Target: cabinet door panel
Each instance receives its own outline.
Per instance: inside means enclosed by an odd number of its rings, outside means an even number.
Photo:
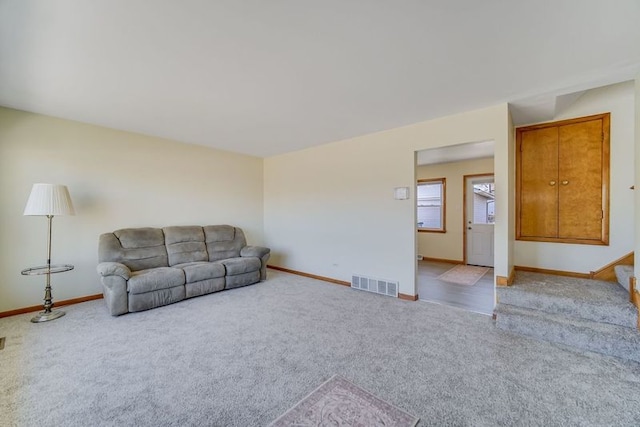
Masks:
[[[558,129],[554,127],[533,130],[522,132],[520,148],[521,152],[520,195],[520,235],[524,237],[557,237],[558,233]]]
[[[558,176],[559,186],[559,210],[558,237],[563,238],[590,239],[600,240],[602,236],[603,207],[602,203],[603,195],[602,169],[603,163],[602,140],[603,131],[601,119],[591,121],[559,126],[559,172]]]

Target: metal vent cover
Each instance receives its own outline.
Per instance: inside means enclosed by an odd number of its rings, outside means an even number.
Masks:
[[[390,281],[385,279],[373,278],[356,274],[352,275],[351,286],[352,288],[366,291],[388,296],[398,297],[398,281]]]

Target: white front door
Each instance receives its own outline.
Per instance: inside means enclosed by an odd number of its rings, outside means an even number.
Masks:
[[[467,242],[466,247],[467,264],[491,267],[494,267],[494,215],[495,211],[494,184],[494,178],[491,176],[466,177],[466,217],[465,221]]]

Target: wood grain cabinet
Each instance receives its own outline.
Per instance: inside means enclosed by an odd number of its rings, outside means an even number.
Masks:
[[[519,128],[516,129],[516,234],[518,240],[602,245],[609,245],[609,133],[610,113]]]

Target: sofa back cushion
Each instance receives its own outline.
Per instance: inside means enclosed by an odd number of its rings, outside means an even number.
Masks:
[[[246,244],[246,240],[243,231],[239,228],[228,225],[216,225],[212,226],[207,226],[203,227],[205,237],[206,247],[210,261],[232,258],[240,256],[240,251]]]
[[[162,230],[157,228],[129,228],[114,231],[113,233],[106,233],[101,235],[99,239],[99,262],[118,262],[123,264],[133,271],[159,267],[168,267],[168,258],[164,240],[164,235]]]
[[[168,258],[169,266],[186,263],[208,261],[208,257],[203,228],[199,226],[174,226],[163,228]]]

